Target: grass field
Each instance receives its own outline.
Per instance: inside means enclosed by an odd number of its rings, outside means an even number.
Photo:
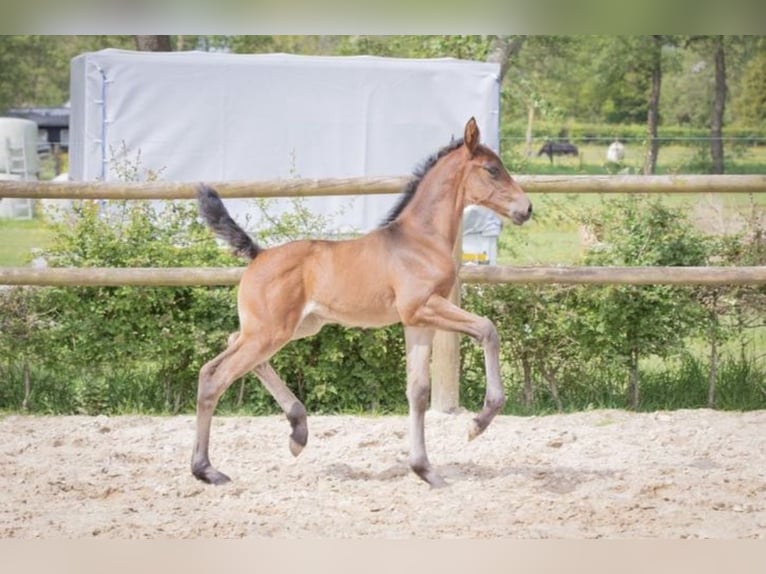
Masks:
[[[554,158],[552,164],[546,155],[536,156],[539,143],[532,149],[532,154],[527,158],[525,144],[521,143],[504,144],[503,149],[504,160],[510,165],[521,168],[522,173],[533,174],[606,174],[610,173],[605,164],[606,145],[578,145],[579,157],[564,156]],[[662,145],[659,151],[656,173],[660,175],[669,174],[681,174],[706,173],[710,163],[709,148],[677,145]],[[766,147],[744,146],[725,149],[726,172],[732,174],[759,174],[766,173]],[[623,165],[631,173],[640,173],[646,151],[644,146],[626,145]]]
[[[52,239],[52,235],[39,220],[16,220],[0,219],[0,266],[8,267],[26,265],[34,256],[32,250],[36,248],[44,248]]]
[[[584,249],[582,233],[573,214],[619,195],[573,194],[565,196],[536,195],[532,197],[535,209],[535,216],[532,221],[521,228],[507,225],[503,228],[498,251],[498,263],[527,265],[538,264],[571,264],[577,262]],[[766,193],[756,195],[740,194],[719,195],[709,194],[666,194],[664,199],[668,204],[687,208],[693,221],[717,233],[736,231],[744,219],[750,217],[754,211],[763,215],[766,211]],[[555,157],[552,164],[547,156],[537,157],[534,149],[531,157],[525,158],[524,145],[516,145],[505,156],[506,163],[517,166],[517,173],[536,175],[555,174],[606,175],[610,173],[605,164],[605,146],[579,145],[580,157]],[[704,162],[709,157],[696,148],[685,146],[662,146],[658,158],[657,174],[683,174],[704,173]],[[726,166],[728,174],[766,174],[766,148],[747,147],[728,156]],[[645,149],[627,146],[624,167],[628,173],[639,174],[643,161]]]

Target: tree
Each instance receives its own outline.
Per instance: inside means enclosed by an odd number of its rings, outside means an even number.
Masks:
[[[576,61],[581,40],[560,36],[537,36],[526,38],[522,44],[517,44],[512,67],[510,60],[506,69],[507,77],[502,93],[504,108],[506,117],[526,117],[526,128],[527,156],[532,153],[532,145],[533,125],[537,115],[549,119],[564,119],[567,115],[564,110],[570,107],[567,103],[574,98],[562,97],[562,87],[572,83],[567,78],[578,72],[571,62]]]
[[[624,364],[628,371],[629,403],[633,409],[639,407],[639,360],[652,353],[664,358],[680,345],[685,338],[698,328],[701,311],[689,290],[663,285],[644,286],[632,285],[615,285],[590,292],[592,299],[587,306],[592,309],[593,317],[584,327],[580,336],[594,353],[610,353]],[[681,210],[667,207],[658,199],[649,200],[644,196],[633,195],[613,202],[586,218],[586,223],[595,231],[599,241],[585,256],[586,265],[624,265],[687,266],[704,265],[706,261],[706,244],[690,224]]]
[[[111,47],[118,48],[126,48],[132,45],[130,36],[51,36],[19,35],[17,36],[0,36],[0,113],[9,107],[42,106],[58,106],[69,100],[70,61],[80,53]]]
[[[662,50],[663,40],[662,36],[654,35],[648,47],[649,69],[651,78],[647,111],[647,136],[648,140],[647,151],[643,169],[644,174],[651,174],[655,172],[659,147],[658,135],[659,115],[659,107],[662,77]]]
[[[715,73],[715,81],[714,94],[710,125],[711,133],[712,174],[724,174],[724,167],[723,128],[727,89],[725,55],[723,36],[716,36],[713,41],[714,47]]]
[[[709,120],[710,133],[711,173],[716,174],[724,174],[724,153],[723,130],[727,93],[726,53],[724,36],[692,36],[689,41],[689,45],[693,45],[705,56],[709,56],[713,60],[714,72],[713,92]]]
[[[0,315],[0,371],[5,379],[14,379],[13,373],[14,367],[20,368],[23,384],[20,405],[23,410],[29,410],[32,396],[32,380],[31,367],[40,355],[45,354],[48,349],[40,336],[48,319],[46,311],[41,310],[38,303],[44,295],[43,290],[30,287],[14,287],[6,290],[0,290],[0,307],[3,311]],[[19,402],[8,400],[14,407],[19,406]]]
[[[167,52],[172,51],[171,44],[171,39],[169,35],[135,35],[135,41],[136,49],[140,51],[148,51]]]
[[[499,35],[493,37],[488,50],[487,61],[494,63],[499,63],[501,67],[500,70],[499,82],[502,84],[512,60],[520,52],[525,40],[525,36],[503,36]]]
[[[736,112],[736,116],[741,123],[755,127],[766,127],[766,38],[757,38],[753,57],[749,58],[743,68],[739,93],[733,100],[732,105]]]
[[[711,133],[710,147],[712,164],[711,172],[715,174],[722,174],[725,170],[723,127],[725,122],[727,106],[732,78],[736,78],[746,86],[749,78],[746,71],[752,68],[743,64],[747,60],[754,62],[757,70],[758,55],[759,51],[752,37],[742,36],[692,36],[691,41],[700,52],[714,61],[714,84],[709,122]],[[755,108],[763,114],[762,108],[756,104]],[[763,97],[762,93],[755,98]],[[759,74],[763,73],[762,67]]]

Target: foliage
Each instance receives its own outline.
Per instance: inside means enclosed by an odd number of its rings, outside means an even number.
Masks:
[[[9,365],[28,359],[33,365],[32,408],[92,413],[126,410],[187,411],[194,407],[196,377],[201,365],[223,349],[227,336],[236,329],[236,309],[232,289],[204,287],[56,287],[43,290],[10,290],[2,304],[4,310],[3,335],[0,339],[0,360]],[[75,203],[74,212],[54,223],[56,239],[44,254],[49,265],[73,267],[213,266],[242,265],[223,252],[196,217],[196,205],[177,201],[162,211],[149,202],[127,202]],[[370,331],[328,327],[316,337],[292,343],[274,358],[274,364],[312,411],[371,410],[386,412],[400,410],[404,400],[403,335],[400,327]],[[241,388],[239,397],[228,397],[223,409],[240,408],[246,403],[259,412],[271,412],[275,405],[259,386],[248,384]],[[70,399],[47,401],[49,387],[45,381],[55,371],[69,389]],[[4,405],[18,404],[19,394],[8,384],[0,392]],[[297,233],[287,225],[282,231]]]
[[[723,408],[764,408],[766,401],[763,360],[746,345],[744,333],[763,327],[763,288],[682,289],[654,286],[593,288],[552,286],[484,285],[463,287],[464,307],[493,319],[500,333],[503,376],[509,396],[507,411],[521,413],[625,405],[626,382],[642,388],[641,409],[707,405],[712,360],[697,348],[701,340],[711,346],[742,339],[740,354],[720,353],[715,404]],[[232,288],[147,288],[89,288],[11,289],[0,291],[0,409],[28,408],[34,412],[175,412],[192,410],[199,366],[220,351],[237,321]],[[502,86],[502,140],[524,135],[530,107],[536,111],[535,137],[567,138],[579,143],[606,143],[598,138],[646,140],[647,37],[585,36],[527,37]],[[160,211],[148,202],[78,203],[72,216],[53,224],[55,236],[44,254],[50,266],[207,266],[242,265],[224,253],[198,221],[193,206],[179,201]],[[406,408],[402,327],[374,330],[354,330],[331,326],[312,338],[291,343],[273,358],[274,365],[312,412],[366,411],[403,412]],[[743,235],[720,241],[699,237],[686,219],[662,205],[639,196],[604,205],[585,219],[601,241],[587,256],[587,263],[624,265],[765,264],[763,229],[754,218]],[[243,53],[277,51],[310,54],[369,54],[397,57],[451,57],[486,60],[492,38],[485,36],[175,36],[175,49],[207,49]],[[8,36],[0,38],[0,106],[59,105],[68,98],[68,60],[82,51],[113,47],[134,47],[131,36],[80,37]],[[710,55],[683,36],[664,38],[661,144],[675,139],[708,138]],[[728,137],[763,138],[763,38],[728,37],[727,68],[732,100],[723,134]],[[323,224],[298,203],[290,219],[268,216],[269,203],[261,202],[267,224],[256,234],[261,242],[321,234]],[[484,364],[480,347],[463,339],[461,395],[464,406],[478,409],[484,397]],[[251,375],[223,396],[222,411],[274,412],[275,404]],[[157,177],[127,160],[122,149],[124,179]],[[513,171],[523,171],[526,158],[512,156]],[[706,160],[701,152],[692,168],[702,169]]]
[[[539,119],[569,122],[645,123],[648,82],[647,68],[648,36],[549,36],[525,36],[523,48],[513,60],[502,87],[503,123],[525,121],[530,104],[538,110]],[[471,35],[316,36],[221,35],[213,36],[181,35],[170,37],[175,50],[204,50],[243,53],[281,52],[301,54],[346,55],[364,54],[410,58],[449,57],[484,61],[487,57],[493,36]],[[133,36],[2,36],[0,40],[0,65],[4,71],[0,83],[0,108],[27,105],[60,105],[68,99],[69,61],[79,53],[112,47],[134,49],[135,43]],[[662,109],[663,125],[676,124],[705,128],[709,119],[709,75],[711,68],[711,54],[701,48],[705,44],[682,36],[664,36]],[[763,38],[759,36],[727,36],[727,66],[732,105],[727,115],[727,125],[763,125],[763,105],[758,105],[764,91],[759,83],[763,77]]]
[[[0,340],[0,409],[18,409],[25,402],[31,411],[59,413],[188,412],[193,408],[197,373],[201,364],[219,352],[237,322],[232,288],[121,288],[75,288],[13,289],[3,292]],[[506,412],[525,413],[623,406],[631,343],[637,345],[644,360],[657,355],[667,357],[667,367],[641,367],[642,409],[704,404],[706,371],[701,358],[682,350],[683,335],[692,332],[696,291],[643,287],[621,289],[553,286],[485,285],[463,287],[463,307],[492,318],[500,332],[503,376],[509,398]],[[366,331],[329,326],[314,337],[290,343],[273,358],[273,365],[312,412],[404,412],[406,408],[402,327]],[[56,223],[56,239],[46,253],[49,264],[82,266],[183,265],[242,265],[224,253],[198,221],[192,205],[180,202],[162,212],[143,202],[100,204],[80,203],[71,218]],[[601,225],[598,235],[611,246],[589,257],[622,263],[691,264],[711,243],[689,238],[684,221],[664,207],[635,197],[605,208],[592,219]],[[763,365],[749,352],[736,357],[721,356],[716,404],[723,408],[762,408]],[[468,409],[481,407],[485,385],[482,350],[470,340],[463,339],[461,401]],[[250,375],[223,396],[220,412],[270,413],[277,408],[268,393]],[[751,291],[738,307],[740,314],[763,299]],[[730,246],[732,261],[755,261],[739,247]],[[25,393],[24,363],[31,382],[31,393]],[[721,296],[733,297],[730,289]]]
[[[60,106],[69,99],[69,61],[79,53],[111,47],[120,48],[133,47],[132,36],[0,36],[0,68],[3,72],[0,81],[0,112],[8,107],[33,106]]]
[[[54,328],[49,332],[50,342],[70,365],[88,365],[107,378],[116,369],[128,364],[151,364],[163,389],[167,408],[174,410],[187,406],[202,359],[222,347],[227,335],[236,328],[233,298],[229,289],[200,287],[151,288],[127,287],[106,287],[52,288],[48,291],[45,303],[53,314]],[[232,263],[209,237],[207,230],[197,221],[194,205],[178,202],[161,211],[148,202],[133,201],[98,204],[91,202],[76,205],[73,216],[55,224],[56,240],[44,255],[51,266],[104,267],[221,266]]]
[[[593,351],[610,354],[622,361],[630,372],[631,405],[638,408],[638,364],[640,357],[654,354],[663,357],[680,348],[685,338],[693,334],[700,317],[699,308],[686,290],[664,285],[643,286],[637,285],[613,285],[592,292],[589,305],[594,311],[590,324],[585,325],[579,334]],[[607,203],[596,215],[586,216],[585,222],[593,231],[596,241],[585,256],[585,264],[592,265],[696,266],[706,264],[706,244],[679,210],[666,207],[659,198],[650,199],[646,196],[634,195]]]
[[[740,123],[753,125],[762,128],[766,127],[766,42],[761,41],[763,46],[759,52],[747,65],[743,74],[740,97],[734,101],[734,107],[737,112]]]
[[[341,37],[336,48],[338,54],[347,55],[366,54],[393,57],[426,58],[451,57],[470,60],[485,60],[491,41],[491,36],[442,35],[419,36],[351,36]]]
[[[534,378],[534,372],[545,382],[544,386],[556,408],[561,411],[563,405],[560,395],[560,381],[568,379],[570,374],[583,367],[583,354],[577,338],[576,328],[579,309],[571,297],[576,297],[576,289],[560,286],[529,286],[509,284],[501,285],[465,287],[463,295],[464,306],[472,312],[495,319],[501,342],[501,354],[506,365],[516,365],[512,370],[522,378],[514,389],[512,378],[506,378],[507,389],[530,413],[535,404],[537,390]],[[472,389],[466,389],[462,394],[473,398],[473,404],[481,405],[475,387],[483,388],[483,355],[478,347],[465,344],[462,350],[467,373],[471,372],[476,379]]]

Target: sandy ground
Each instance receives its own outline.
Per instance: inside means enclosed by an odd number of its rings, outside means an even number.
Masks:
[[[444,489],[429,489],[406,466],[407,426],[405,417],[309,416],[310,444],[297,460],[287,450],[288,425],[284,417],[215,417],[211,453],[212,462],[234,479],[224,487],[211,487],[194,480],[188,467],[195,424],[191,417],[3,417],[0,422],[0,538],[193,538],[197,537],[362,538],[766,538],[766,412],[734,413],[694,410],[641,414],[612,410],[601,411],[541,417],[498,417],[483,436],[470,443],[466,439],[471,414],[448,415],[427,413],[427,438],[431,460],[451,485]]]

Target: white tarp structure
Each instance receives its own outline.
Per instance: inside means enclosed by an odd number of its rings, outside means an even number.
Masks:
[[[276,180],[281,179],[409,175],[422,161],[455,138],[462,137],[464,124],[472,115],[477,119],[484,143],[497,151],[499,143],[499,65],[450,59],[396,59],[373,57],[320,57],[279,54],[242,55],[196,52],[159,53],[107,50],[76,56],[71,65],[70,179],[79,181],[120,180],[117,157],[124,151],[144,169],[156,171],[164,181]],[[398,199],[393,195],[309,198],[305,204],[312,212],[332,217],[336,232],[366,231],[375,227]],[[240,220],[247,214],[257,222],[258,213],[251,200],[226,200],[231,212]]]

